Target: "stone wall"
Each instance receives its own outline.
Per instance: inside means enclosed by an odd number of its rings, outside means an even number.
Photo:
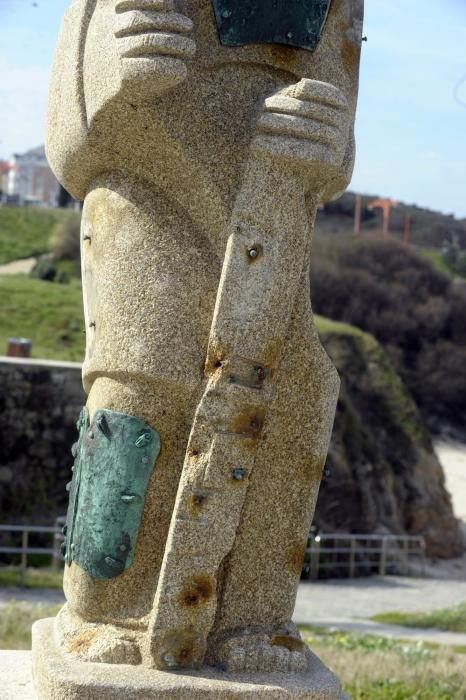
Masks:
[[[86,398],[81,383],[81,364],[35,360],[15,359],[2,357],[0,361],[0,523],[20,523],[51,524],[55,517],[66,513],[67,495],[64,486],[71,476],[72,457],[69,449],[76,438],[76,422]]]

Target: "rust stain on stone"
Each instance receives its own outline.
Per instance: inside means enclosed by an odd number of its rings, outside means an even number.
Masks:
[[[301,574],[303,564],[306,551],[306,545],[300,544],[302,543],[297,543],[292,546],[289,553],[288,561],[288,565],[291,571],[297,575]]]
[[[277,44],[273,44],[264,48],[264,51],[277,67],[287,70],[295,70],[299,54],[299,52],[297,48],[289,46]]]
[[[342,62],[347,73],[351,75],[357,73],[359,67],[361,48],[356,42],[343,37],[341,47],[341,54]]]
[[[197,607],[210,601],[213,595],[215,587],[213,578],[211,576],[204,574],[199,574],[192,577],[188,582],[180,594],[180,604],[184,607],[192,608]]]
[[[333,0],[330,5],[328,17],[328,19],[332,18],[332,17],[337,15],[340,13],[345,11],[347,2],[349,0]]]
[[[162,661],[166,668],[182,668],[197,667],[199,664],[199,657],[202,651],[202,647],[200,645],[198,636],[190,630],[177,630],[170,633],[165,641],[165,651],[162,655]],[[171,663],[167,664],[167,657],[170,658]]]
[[[265,411],[261,408],[253,407],[249,407],[233,419],[231,426],[231,431],[248,437],[254,439],[258,439],[264,423],[265,417]]]
[[[291,636],[287,635],[274,635],[271,640],[271,645],[276,646],[283,647],[287,649],[291,652],[302,651],[305,645],[301,640]]]
[[[266,367],[270,369],[270,378],[273,378],[275,372],[277,368],[279,362],[280,356],[284,341],[283,339],[277,337],[270,340],[264,352],[263,362],[262,364]]]
[[[189,496],[187,504],[187,508],[189,512],[193,515],[199,515],[204,509],[207,504],[208,498],[206,494],[201,493],[197,493]]]
[[[87,652],[92,645],[95,640],[97,636],[97,630],[84,630],[84,631],[75,636],[68,642],[67,649],[68,653],[83,653]]]

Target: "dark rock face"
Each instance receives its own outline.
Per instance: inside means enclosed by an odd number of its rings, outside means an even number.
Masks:
[[[324,532],[381,533],[420,535],[425,537],[428,554],[435,557],[451,558],[463,554],[464,544],[458,521],[454,517],[450,498],[445,488],[443,471],[413,400],[394,370],[388,357],[373,337],[349,326],[323,320],[320,337],[343,379],[333,435],[315,518],[315,525]]]
[[[68,496],[64,486],[70,479],[73,460],[70,449],[76,438],[76,424],[81,408],[86,401],[81,382],[81,366],[68,363],[48,363],[44,361],[14,361],[3,358],[0,362],[0,523],[17,523],[52,524],[55,517],[63,515],[66,511]]]

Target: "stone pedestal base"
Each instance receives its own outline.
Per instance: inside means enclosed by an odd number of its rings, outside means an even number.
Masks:
[[[128,700],[152,700],[163,698],[194,700],[203,699],[215,700],[239,698],[277,700],[288,698],[303,700],[344,700],[339,681],[322,663],[317,657],[313,657],[312,668],[308,675],[261,674],[228,674],[206,668],[198,672],[171,673],[148,669],[141,666],[119,666],[106,664],[84,663],[62,653],[55,644],[52,618],[35,623],[33,627],[33,672],[35,689],[39,700]]]

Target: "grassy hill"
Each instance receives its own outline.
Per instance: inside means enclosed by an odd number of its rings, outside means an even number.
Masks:
[[[44,209],[0,206],[0,265],[24,258],[35,257],[49,251],[49,241],[54,227],[57,223],[75,215],[74,213],[58,209]]]
[[[31,339],[33,344],[32,357],[73,361],[81,361],[84,356],[85,337],[80,282],[73,279],[70,284],[58,284],[30,278],[24,275],[0,277],[0,354],[6,351],[8,336],[22,336]]]

